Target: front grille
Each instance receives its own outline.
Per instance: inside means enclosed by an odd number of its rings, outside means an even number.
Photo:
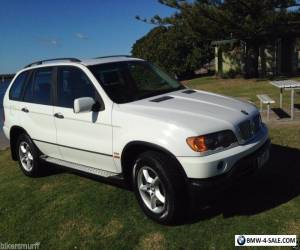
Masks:
[[[239,124],[240,136],[243,139],[241,140],[247,141],[254,137],[259,131],[261,126],[261,118],[259,114],[258,114],[251,119],[253,120],[247,120]]]

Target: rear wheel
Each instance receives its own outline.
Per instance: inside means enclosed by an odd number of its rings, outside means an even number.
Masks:
[[[136,161],[133,170],[133,178],[135,194],[140,205],[146,215],[159,223],[170,224],[175,222],[184,215],[183,211],[184,201],[186,198],[186,194],[184,182],[184,178],[178,169],[178,163],[168,157],[168,156],[158,152],[148,151],[140,155]]]
[[[21,134],[18,139],[17,142],[16,147],[17,145],[17,151],[18,161],[21,169],[25,175],[30,176],[32,177],[37,176],[41,173],[41,163],[39,158],[40,154],[39,151],[33,143],[29,136],[26,134]]]

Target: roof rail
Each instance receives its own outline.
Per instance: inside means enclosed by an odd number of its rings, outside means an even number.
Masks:
[[[26,68],[36,65],[40,65],[44,63],[44,62],[59,61],[66,60],[72,62],[82,62],[79,59],[75,58],[55,58],[53,59],[49,59],[37,61],[30,64],[24,67],[25,68]]]
[[[96,59],[108,58],[113,57],[133,57],[129,55],[111,55],[109,56],[104,56],[93,58]]]

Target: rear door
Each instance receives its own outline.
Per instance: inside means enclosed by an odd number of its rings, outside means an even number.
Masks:
[[[33,70],[24,90],[22,101],[19,105],[19,109],[21,114],[21,122],[22,126],[27,132],[39,149],[46,155],[57,158],[60,154],[56,142],[56,131],[53,113],[53,83],[55,68],[51,67],[44,67]]]
[[[22,127],[22,117],[24,114],[21,110],[24,106],[22,99],[23,98],[22,94],[27,81],[29,80],[31,73],[32,72],[27,70],[20,73],[19,73],[13,81],[11,86],[9,88],[8,93],[9,94],[4,97],[9,99],[9,101],[4,101],[3,105],[4,105],[5,112],[9,117],[9,118],[6,122],[9,127],[15,125]]]
[[[57,72],[57,82],[56,99],[54,108],[55,122],[57,130],[57,141],[63,160],[99,169],[115,172],[116,170],[112,156],[112,136],[111,113],[112,106],[106,105],[105,107],[99,94],[87,75],[81,68],[73,66],[59,66]],[[79,113],[75,114],[73,110],[74,99],[82,97],[91,97],[95,99],[101,108],[98,110],[96,106],[94,111]]]

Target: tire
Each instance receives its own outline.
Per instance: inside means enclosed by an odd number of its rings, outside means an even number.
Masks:
[[[162,224],[174,224],[184,217],[185,217],[183,209],[187,195],[185,185],[185,178],[181,173],[177,162],[166,155],[155,151],[147,151],[138,156],[133,168],[133,185],[135,194],[139,204],[146,215],[155,221]]]
[[[41,163],[39,158],[41,154],[30,138],[27,134],[21,134],[17,140],[16,149],[15,148],[18,159],[18,162],[21,169],[26,176],[35,177],[39,176],[42,172],[42,168]]]

